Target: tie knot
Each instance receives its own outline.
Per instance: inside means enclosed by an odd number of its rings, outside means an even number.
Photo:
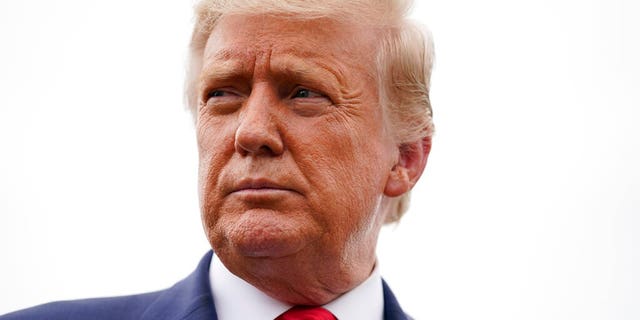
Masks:
[[[332,313],[325,309],[321,307],[295,306],[282,314],[274,320],[336,320],[336,317]]]

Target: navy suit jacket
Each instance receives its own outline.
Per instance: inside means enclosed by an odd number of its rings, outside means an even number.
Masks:
[[[29,319],[64,320],[217,320],[209,279],[209,269],[212,253],[211,251],[203,257],[195,271],[185,279],[165,290],[142,294],[128,296],[55,302],[42,305],[0,316],[0,320],[25,320]],[[403,311],[387,284],[383,280],[384,308],[384,320],[401,320],[410,319]]]

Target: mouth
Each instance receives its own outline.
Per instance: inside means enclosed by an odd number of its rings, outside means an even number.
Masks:
[[[242,179],[239,183],[235,184],[231,190],[230,194],[237,193],[254,193],[258,194],[262,193],[283,192],[294,192],[298,193],[295,189],[291,188],[286,185],[272,181],[267,179],[260,179]]]

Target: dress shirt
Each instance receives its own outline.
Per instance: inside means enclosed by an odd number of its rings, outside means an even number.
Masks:
[[[214,254],[210,267],[210,282],[214,298],[214,302],[219,320],[272,320],[293,306],[292,305],[273,299],[247,282],[231,273]],[[340,320],[383,320],[384,302],[382,280],[377,263],[374,270],[366,280],[352,290],[323,306],[332,313]]]

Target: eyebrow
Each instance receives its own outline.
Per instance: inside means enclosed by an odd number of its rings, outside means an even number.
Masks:
[[[308,59],[299,55],[287,54],[279,57],[271,61],[271,71],[276,74],[280,74],[302,79],[313,79],[330,77],[334,81],[342,85],[340,67],[332,67],[338,64],[321,63],[312,59]]]
[[[277,76],[282,75],[305,81],[311,81],[328,78],[345,87],[346,83],[338,63],[323,63],[327,58],[332,59],[325,55],[321,55],[316,52],[286,52],[277,54],[269,61],[270,67],[270,73]],[[211,80],[226,80],[236,78],[241,78],[246,74],[251,74],[254,72],[247,70],[253,63],[247,64],[247,60],[254,59],[252,54],[235,50],[226,49],[222,49],[206,59],[213,62],[204,65],[200,77],[200,83],[207,82]]]
[[[203,65],[199,78],[199,82],[205,82],[211,79],[229,79],[234,77],[238,75],[239,71],[243,69],[243,64],[241,59],[232,58],[226,59],[217,59],[216,57],[213,63],[207,63]]]

